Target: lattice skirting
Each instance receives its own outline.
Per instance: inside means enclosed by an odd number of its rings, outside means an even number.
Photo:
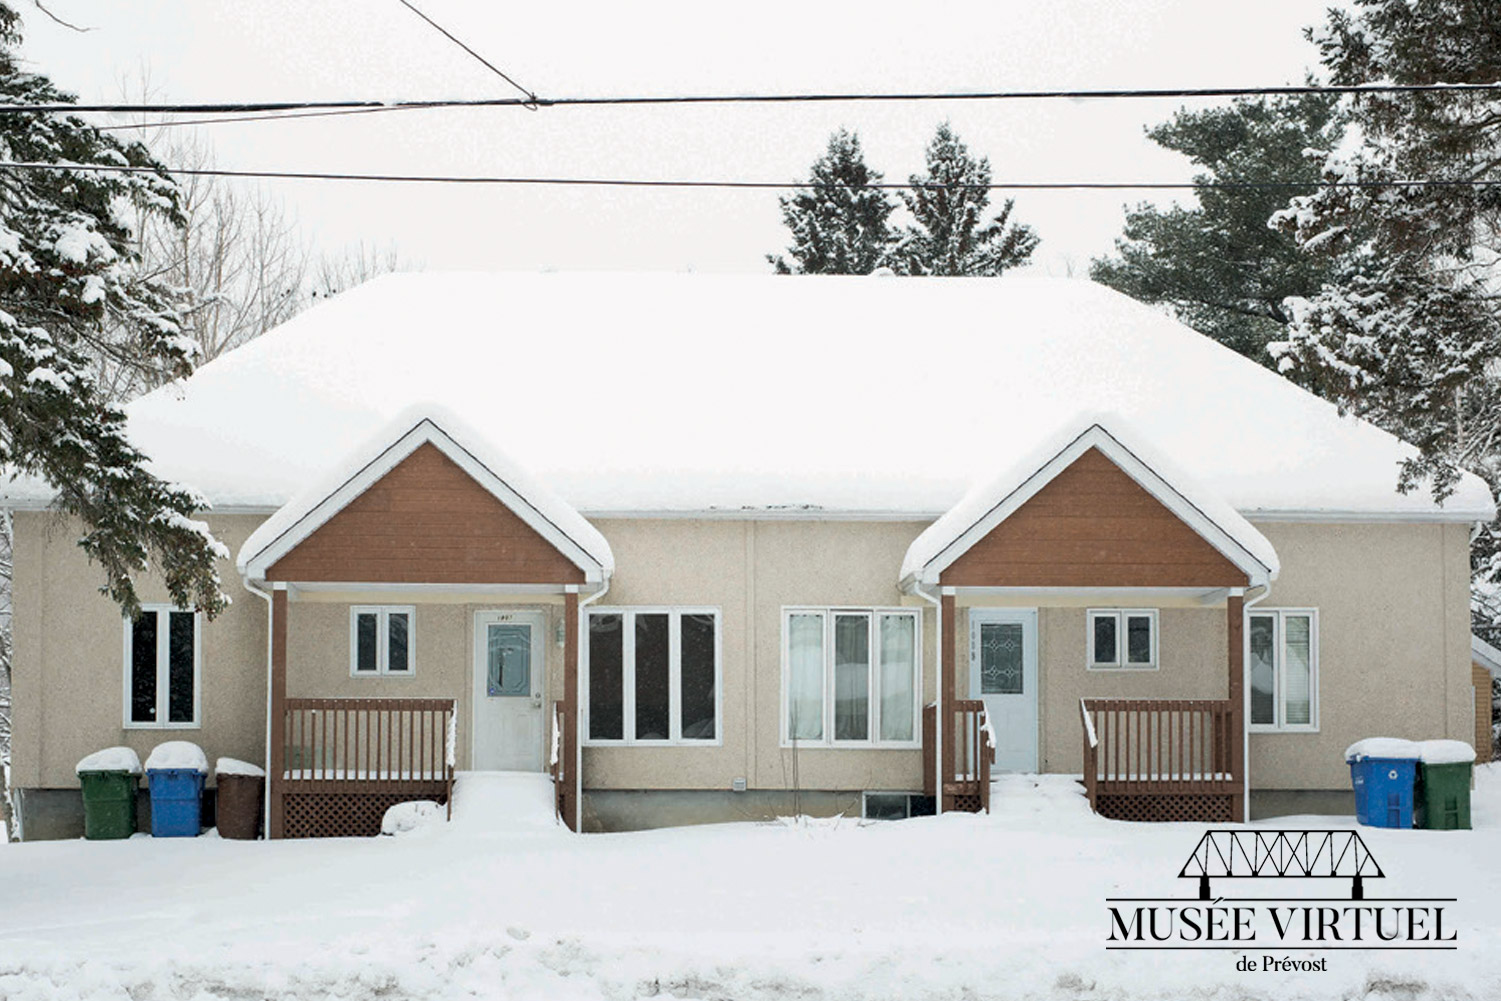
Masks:
[[[284,838],[346,837],[369,837],[379,835],[384,814],[393,805],[419,798],[431,798],[443,803],[444,796],[420,797],[407,793],[284,793]]]
[[[1096,812],[1103,817],[1119,820],[1150,822],[1231,823],[1233,811],[1233,796],[1222,794],[1108,795],[1099,793],[1096,800]]]
[[[946,797],[944,809],[949,812],[965,812],[978,813],[982,811],[982,802],[980,796],[975,795],[951,794]]]

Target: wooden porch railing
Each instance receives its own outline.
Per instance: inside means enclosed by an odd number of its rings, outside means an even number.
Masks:
[[[449,699],[289,698],[284,702],[282,776],[286,792],[308,792],[443,795],[451,817],[455,750],[455,702]]]
[[[1100,795],[1240,794],[1241,734],[1233,702],[1227,700],[1109,699],[1080,699],[1083,738],[1083,781],[1092,807]]]
[[[923,712],[924,772],[924,790],[926,795],[943,796],[943,809],[989,812],[991,770],[994,753],[993,735],[986,721],[984,703],[979,700],[950,700],[943,735],[942,760],[943,786],[940,792],[934,773],[934,749],[937,738],[937,707],[928,703]]]

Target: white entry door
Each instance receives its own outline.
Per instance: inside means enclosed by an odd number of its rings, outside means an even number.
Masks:
[[[544,623],[542,613],[527,611],[489,611],[476,613],[475,622],[472,747],[472,769],[479,770],[542,771],[544,766],[545,726],[544,692],[545,688]]]
[[[970,696],[983,700],[996,737],[995,771],[1003,772],[1036,772],[1038,768],[1038,672],[1037,613],[1035,609],[971,609],[969,614],[970,630]]]

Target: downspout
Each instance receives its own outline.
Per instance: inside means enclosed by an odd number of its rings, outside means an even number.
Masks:
[[[1252,599],[1243,600],[1242,607],[1243,622],[1242,627],[1242,693],[1243,697],[1242,716],[1244,723],[1242,729],[1243,748],[1242,753],[1243,770],[1242,780],[1246,822],[1250,821],[1250,788],[1249,784],[1250,764],[1249,742],[1251,722],[1250,715],[1250,682],[1249,632],[1246,626],[1251,608],[1269,596],[1271,589],[1271,583],[1269,579],[1262,587],[1262,592]]]
[[[935,612],[935,645],[937,653],[937,669],[935,679],[935,731],[934,735],[935,815],[943,814],[943,789],[945,777],[942,773],[943,747],[943,657],[944,624],[941,597],[937,592],[931,594],[922,588],[920,581],[914,579],[912,592],[933,605]]]
[[[578,603],[578,623],[577,654],[574,669],[576,675],[575,682],[579,696],[575,711],[575,726],[576,730],[574,779],[578,826],[582,828],[582,751],[585,735],[583,731],[581,708],[587,696],[583,689],[582,666],[585,655],[584,644],[588,637],[586,608],[604,597],[610,589],[610,576],[601,574],[602,585],[600,589],[586,598],[581,598]]]
[[[272,738],[271,734],[272,718],[272,651],[274,622],[273,601],[271,594],[253,585],[248,577],[242,577],[242,583],[246,590],[264,600],[267,609],[266,673],[265,771],[267,777],[263,783],[263,811],[262,840],[269,839],[270,804],[271,800]]]

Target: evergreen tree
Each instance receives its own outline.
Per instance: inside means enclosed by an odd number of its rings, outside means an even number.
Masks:
[[[1266,345],[1283,337],[1291,317],[1283,302],[1290,297],[1315,295],[1344,263],[1331,256],[1305,254],[1291,236],[1268,228],[1267,219],[1288,202],[1288,189],[1209,187],[1218,184],[1306,181],[1311,189],[1319,179],[1319,169],[1304,153],[1310,147],[1326,147],[1338,132],[1333,100],[1319,94],[1279,100],[1238,100],[1230,106],[1202,111],[1180,111],[1169,121],[1148,130],[1147,135],[1160,146],[1181,153],[1204,170],[1195,177],[1198,206],[1161,208],[1145,202],[1127,211],[1124,236],[1116,241],[1117,256],[1093,261],[1090,277],[1144,302],[1167,304],[1184,323],[1264,365],[1275,365]]]
[[[842,128],[831,135],[825,154],[813,164],[808,187],[779,199],[783,220],[794,240],[788,250],[792,263],[777,254],[766,257],[779,274],[869,274],[879,265],[891,238],[887,219],[895,207],[885,190],[870,186],[881,182],[882,175],[866,166],[858,135]]]
[[[145,469],[147,458],[125,437],[125,412],[106,398],[92,374],[101,359],[176,378],[189,373],[196,348],[181,331],[181,313],[175,290],[136,269],[136,234],[130,221],[142,209],[180,220],[177,188],[143,146],[119,142],[72,115],[0,113],[0,156],[13,161],[144,167],[145,173],[121,174],[68,169],[0,171],[0,462],[12,472],[42,476],[57,490],[57,506],[84,523],[80,547],[104,569],[103,591],[130,612],[139,606],[133,578],[149,566],[162,577],[174,603],[215,614],[226,605],[215,564],[229,553],[192,514],[206,505],[189,489],[162,481]],[[21,26],[14,6],[0,0],[0,103],[45,104],[74,101],[43,76],[21,70],[15,52]]]
[[[1501,99],[1492,93],[1426,93],[1365,94],[1346,101],[1350,124],[1343,141],[1319,154],[1322,187],[1296,199],[1272,221],[1310,252],[1364,262],[1293,306],[1288,342],[1275,346],[1288,370],[1315,384],[1320,392],[1418,444],[1422,454],[1404,465],[1399,486],[1407,491],[1425,480],[1440,500],[1453,488],[1459,466],[1478,468],[1496,486],[1501,412],[1490,372],[1501,352],[1501,323],[1496,288],[1501,189],[1466,185],[1390,185],[1405,179],[1501,180]],[[1332,11],[1322,31],[1312,33],[1332,83],[1344,85],[1389,81],[1401,84],[1492,83],[1501,78],[1501,21],[1493,4],[1466,0],[1356,0],[1357,12]],[[1379,187],[1340,186],[1351,181],[1378,182]]]
[[[1008,198],[992,221],[984,222],[990,198],[991,167],[987,158],[975,159],[947,123],[941,123],[926,152],[927,174],[909,177],[914,190],[900,195],[917,224],[903,228],[886,261],[897,274],[951,276],[995,276],[1007,269],[1027,262],[1040,239],[1028,225],[1009,222],[1014,202]]]

